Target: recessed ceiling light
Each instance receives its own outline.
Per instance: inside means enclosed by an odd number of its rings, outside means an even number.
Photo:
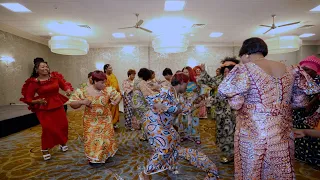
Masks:
[[[190,36],[194,36],[194,34],[190,34]]]
[[[129,35],[132,37],[135,35],[131,34]]]
[[[124,33],[113,33],[113,35],[112,33],[113,37],[118,38],[125,38],[126,37]]]
[[[313,12],[320,12],[320,5],[317,6],[309,11]]]
[[[223,34],[224,33],[218,32],[213,32],[208,36],[213,37],[221,37]]]
[[[166,2],[165,0],[165,5],[164,10],[167,11],[181,11],[183,10],[185,5],[185,1],[179,0],[167,0]]]
[[[303,34],[302,34],[298,37],[303,38],[310,37],[316,35],[312,33],[305,33]]]
[[[1,3],[2,6],[14,12],[19,12],[24,13],[31,12],[31,10],[30,10],[24,6],[18,3]]]

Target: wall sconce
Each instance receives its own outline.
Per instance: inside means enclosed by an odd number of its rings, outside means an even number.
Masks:
[[[9,56],[0,56],[0,60],[3,61],[7,66],[11,63],[16,61],[15,60],[13,57]]]

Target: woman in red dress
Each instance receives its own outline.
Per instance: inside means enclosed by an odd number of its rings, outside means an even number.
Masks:
[[[30,110],[36,113],[38,119],[42,127],[42,138],[41,136],[42,151],[44,160],[49,160],[51,156],[48,150],[56,145],[60,144],[60,149],[64,152],[68,150],[68,148],[66,145],[68,138],[68,123],[65,111],[64,110],[64,105],[68,100],[68,98],[58,93],[60,88],[64,90],[69,96],[73,89],[71,84],[65,81],[62,75],[56,72],[50,72],[47,62],[41,61],[34,61],[34,68],[31,77],[26,80],[22,88],[22,92],[23,98],[19,99],[23,102],[29,105]]]

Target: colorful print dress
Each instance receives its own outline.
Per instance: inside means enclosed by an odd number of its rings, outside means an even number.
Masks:
[[[180,122],[178,127],[179,129],[179,133],[182,138],[189,139],[196,141],[200,141],[199,118],[200,109],[198,108],[191,112],[183,115],[180,117],[178,117]],[[187,86],[186,92],[183,95],[184,101],[187,103],[191,103],[199,96],[200,90],[198,86],[195,82],[189,82]],[[189,119],[191,119],[191,124],[188,124]]]
[[[117,143],[116,143],[114,130],[112,122],[112,115],[110,109],[111,103],[118,99],[121,95],[117,90],[112,87],[107,87],[103,92],[102,90],[103,95],[94,97],[89,95],[87,91],[87,88],[77,89],[70,98],[70,102],[82,100],[87,99],[92,101],[92,108],[85,107],[83,118],[84,138],[84,148],[85,154],[88,160],[92,163],[104,163],[109,157],[113,157],[117,150]]]
[[[211,99],[211,103],[213,107],[214,105],[214,117],[216,121],[217,128],[216,143],[221,151],[223,156],[225,156],[229,158],[233,157],[234,149],[234,135],[236,122],[236,118],[235,113],[231,108],[227,100],[219,97],[217,93],[215,93]],[[223,76],[210,77],[210,75],[206,74],[208,73],[204,71],[199,78],[199,83],[203,84],[207,84],[209,86],[215,87],[217,88],[222,81],[223,80]]]
[[[187,160],[193,165],[207,172],[209,177],[213,179],[217,176],[217,169],[214,163],[204,154],[193,149],[181,147],[179,143],[180,137],[176,130],[173,127],[173,121],[175,117],[175,113],[180,109],[182,109],[184,113],[188,113],[191,108],[191,103],[182,103],[175,97],[174,93],[174,89],[169,87],[165,87],[160,89],[160,93],[146,98],[150,106],[150,110],[146,112],[145,120],[143,124],[144,129],[147,135],[149,143],[153,150],[153,153],[147,163],[147,165],[145,168],[145,174],[149,175],[161,172],[167,170],[175,170],[175,164],[179,157],[183,158]],[[162,103],[166,108],[162,112],[158,112],[152,107],[157,103]]]
[[[312,165],[320,166],[320,138],[316,138],[307,136],[306,137],[300,138],[295,139],[295,157],[300,160]],[[305,108],[294,109],[293,112],[293,122],[294,128],[301,129],[308,129],[315,128],[305,121],[320,107],[320,101],[318,101],[312,108],[308,113]],[[320,84],[320,76],[318,75],[314,80],[319,86]],[[315,96],[311,95],[307,97],[309,101]]]
[[[257,65],[253,63],[238,64],[234,67],[220,85],[218,90],[221,96],[228,98],[230,106],[237,111],[237,120],[234,143],[235,180],[260,179],[295,179],[293,166],[294,154],[294,142],[292,116],[292,107],[300,107],[306,105],[306,94],[313,94],[318,93],[320,89],[302,69],[296,68],[288,68],[287,72],[280,78],[276,78],[266,73]]]

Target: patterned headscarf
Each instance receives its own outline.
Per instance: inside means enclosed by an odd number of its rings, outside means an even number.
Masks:
[[[319,74],[320,76],[320,59],[313,55],[311,56],[309,56],[307,57],[298,64],[302,67],[306,67],[313,70]]]

